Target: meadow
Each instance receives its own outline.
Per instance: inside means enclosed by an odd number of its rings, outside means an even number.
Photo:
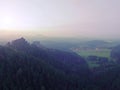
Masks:
[[[86,60],[89,66],[89,68],[93,68],[101,66],[100,65],[96,63],[98,61],[94,62],[96,61],[91,61],[87,60],[88,55],[89,56],[94,56],[101,57],[105,57],[109,59],[110,61],[110,54],[111,50],[109,49],[102,49],[98,50],[94,49],[95,50],[79,50],[77,53],[81,56],[85,58],[87,58],[84,60]]]
[[[77,52],[78,54],[84,57],[93,56],[103,57],[110,58],[110,54],[111,50],[109,49],[102,49],[100,50],[81,50]]]

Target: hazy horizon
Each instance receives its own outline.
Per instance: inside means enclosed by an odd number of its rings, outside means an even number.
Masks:
[[[109,0],[91,0],[93,1],[85,0],[62,0],[58,1],[54,0],[48,1],[50,0],[19,0],[15,1],[3,0],[5,1],[0,1],[0,38],[1,40],[6,39],[10,39],[22,37],[29,37],[27,38],[43,36],[47,37],[76,38],[87,39],[85,38],[92,39],[107,39],[109,40],[114,39],[119,39],[120,37],[120,24],[119,26],[120,20],[120,13],[119,9],[120,7],[119,5],[120,1],[118,0],[111,1]]]

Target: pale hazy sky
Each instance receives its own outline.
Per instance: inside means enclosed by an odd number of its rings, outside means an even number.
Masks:
[[[34,34],[41,34],[49,36],[69,36],[88,37],[99,37],[108,38],[112,37],[116,38],[120,38],[120,0],[0,0],[0,29],[1,29],[0,33],[2,36],[5,34],[6,35],[13,34],[21,32],[20,29],[25,34],[24,30],[28,30],[28,32]],[[5,31],[6,28],[9,31]],[[3,31],[5,32],[2,34]],[[31,31],[34,30],[36,31]]]

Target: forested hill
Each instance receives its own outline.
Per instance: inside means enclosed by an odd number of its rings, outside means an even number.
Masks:
[[[24,38],[20,38],[11,42],[4,46],[0,46],[0,90],[75,90],[84,88],[87,83],[88,85],[89,77],[89,70],[87,64],[83,58],[74,53],[65,52],[57,50],[40,47],[37,45],[33,43],[34,44],[29,44]]]
[[[111,54],[112,60],[116,60],[117,62],[116,64],[114,61],[114,67],[110,67],[105,69],[103,72],[97,73],[92,73],[88,66],[86,62],[83,58],[76,54],[75,53],[62,51],[47,48],[43,46],[38,42],[35,42],[31,44],[24,39],[25,38],[21,38],[19,39],[18,39],[8,43],[4,46],[0,46],[0,90],[120,90],[120,84],[119,86],[120,80],[120,67],[119,63],[120,57],[119,59],[120,51],[120,46],[117,46],[113,48]]]

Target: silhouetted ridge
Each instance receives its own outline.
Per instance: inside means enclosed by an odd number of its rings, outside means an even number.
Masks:
[[[2,47],[1,50],[2,51],[0,57],[2,58],[1,62],[4,64],[3,67],[4,71],[6,71],[7,72],[2,72],[0,73],[5,73],[6,77],[12,78],[10,79],[10,83],[12,83],[8,85],[9,89],[11,86],[12,85],[18,89],[15,90],[19,90],[20,86],[22,90],[28,90],[27,88],[30,87],[30,89],[29,90],[44,90],[40,88],[45,88],[45,90],[73,90],[74,87],[74,90],[79,87],[80,88],[84,87],[85,84],[88,83],[89,79],[89,71],[88,66],[85,60],[78,55],[74,53],[51,49],[45,48],[47,49],[42,48],[39,42],[34,42],[34,44],[30,44],[23,38],[21,38],[8,43],[7,47]],[[5,83],[8,83],[7,79],[4,78]],[[1,85],[2,86],[5,88],[5,86]],[[11,77],[14,76],[13,78]],[[13,90],[13,88],[11,89],[12,90]],[[0,88],[2,90],[1,88],[0,86]]]
[[[23,38],[22,38],[12,41],[11,45],[16,46],[22,46],[20,47],[24,46],[28,46],[30,44]]]
[[[8,43],[7,46],[8,46],[15,49],[22,51],[28,51],[30,47],[30,45],[22,36],[22,38],[14,40],[13,41]]]
[[[73,72],[78,74],[78,76],[81,75],[86,76],[87,74],[88,72],[89,74],[88,66],[85,60],[75,53],[62,51],[53,49],[42,48],[45,47],[41,45],[40,42],[36,41],[38,42],[33,42],[33,44],[29,44],[24,38],[21,38],[13,41],[12,41],[11,45],[13,49],[15,49],[19,51],[21,51],[26,54],[32,56],[33,56],[40,59],[44,60],[46,63],[50,64],[56,68],[63,71],[67,74],[71,74]],[[84,69],[84,73],[83,71]]]

